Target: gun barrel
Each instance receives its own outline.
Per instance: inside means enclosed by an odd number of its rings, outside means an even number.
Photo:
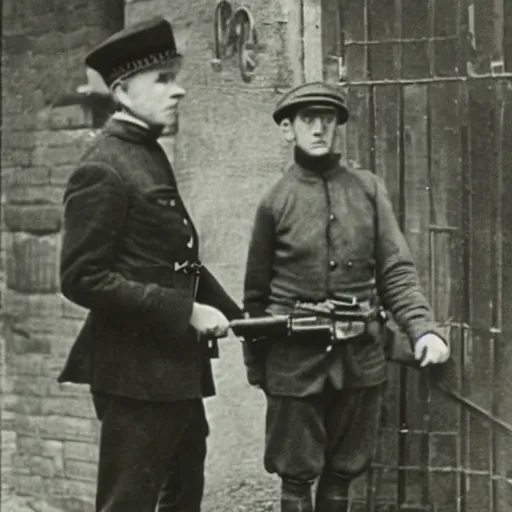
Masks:
[[[281,334],[288,334],[288,329],[289,317],[286,315],[278,315],[274,316],[242,319],[234,320],[230,322],[230,328],[237,336],[246,337],[255,336],[253,337]]]

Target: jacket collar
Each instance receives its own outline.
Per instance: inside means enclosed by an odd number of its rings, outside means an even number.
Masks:
[[[108,135],[112,135],[127,141],[135,143],[146,144],[156,141],[160,136],[162,132],[162,127],[151,127],[146,123],[129,113],[124,111],[119,111],[114,113],[104,126],[103,131]]]

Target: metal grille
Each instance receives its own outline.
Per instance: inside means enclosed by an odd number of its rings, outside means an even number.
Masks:
[[[346,90],[352,119],[343,133],[342,151],[349,164],[370,169],[385,178],[400,223],[414,253],[422,283],[434,307],[437,319],[445,323],[460,369],[455,390],[499,421],[484,422],[468,408],[459,406],[431,388],[429,376],[404,368],[390,367],[389,395],[375,463],[366,480],[358,483],[354,511],[512,512],[512,438],[506,435],[506,421],[512,422],[512,398],[507,385],[511,380],[512,363],[510,338],[512,293],[512,192],[512,175],[506,167],[512,163],[512,81],[512,3],[507,0],[323,0],[323,32],[326,80],[340,83]]]

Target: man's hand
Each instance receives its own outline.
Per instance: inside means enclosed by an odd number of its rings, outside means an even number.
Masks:
[[[430,364],[439,364],[444,363],[449,359],[450,351],[445,342],[437,335],[433,333],[427,333],[418,339],[415,345],[415,358],[417,361],[421,361],[420,367],[424,367]]]
[[[216,338],[220,338],[227,335],[229,327],[229,322],[225,316],[220,311],[213,307],[203,304],[195,302],[193,306],[192,314],[190,320],[190,324],[197,330],[199,334]]]

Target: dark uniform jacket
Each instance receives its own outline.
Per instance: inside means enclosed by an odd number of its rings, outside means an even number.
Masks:
[[[155,133],[135,124],[114,119],[109,121],[82,158],[78,167],[69,180],[65,196],[65,214],[63,242],[61,256],[61,288],[65,297],[90,311],[59,378],[60,382],[89,383],[92,391],[151,401],[169,401],[195,398],[215,394],[207,345],[198,341],[197,333],[189,324],[194,300],[217,307],[230,319],[242,316],[240,310],[205,267],[200,268],[199,282],[193,271],[198,261],[198,237],[178,191],[173,171]]]
[[[320,301],[347,293],[365,301],[377,295],[413,343],[423,334],[436,331],[431,309],[423,294],[408,246],[399,228],[383,180],[368,171],[346,169],[337,160],[322,172],[311,170],[295,163],[264,197],[258,207],[248,254],[245,283],[244,306],[250,316],[289,313],[296,301]],[[315,340],[308,343],[286,339],[272,341],[267,350],[264,345],[244,344],[244,357],[249,370],[255,371],[261,358],[265,358],[266,388],[270,393],[295,396],[301,396],[319,392],[328,378],[336,388],[364,387],[379,384],[386,379],[386,367],[382,337],[365,334],[348,343],[335,344],[332,350],[326,351],[326,344]]]

